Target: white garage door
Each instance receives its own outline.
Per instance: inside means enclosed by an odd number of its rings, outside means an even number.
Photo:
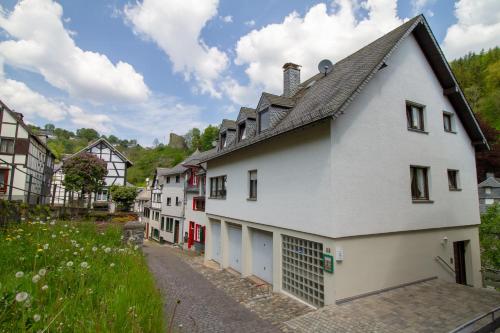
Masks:
[[[241,272],[241,249],[242,233],[241,228],[230,226],[228,227],[229,245],[229,266],[239,272]]]
[[[272,284],[273,280],[273,234],[269,232],[254,230],[252,234],[252,271],[254,275],[262,279],[267,282]]]
[[[212,249],[212,259],[220,263],[221,263],[221,224],[217,222],[212,222],[211,225],[211,235],[212,241],[211,239]]]

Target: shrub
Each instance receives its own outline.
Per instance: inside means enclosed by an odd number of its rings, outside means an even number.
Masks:
[[[111,199],[116,202],[119,207],[125,210],[129,209],[129,208],[134,201],[137,195],[137,188],[133,187],[119,186],[113,185],[110,189]]]
[[[479,232],[481,248],[482,262],[484,267],[500,270],[500,204],[497,203],[488,208],[488,209],[481,217],[481,224],[479,228]]]

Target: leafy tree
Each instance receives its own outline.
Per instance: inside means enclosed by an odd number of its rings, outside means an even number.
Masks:
[[[87,140],[87,142],[93,141],[99,138],[99,134],[96,130],[88,128],[81,128],[76,131],[76,136],[79,138]]]
[[[51,133],[53,133],[55,129],[55,125],[51,124],[46,124],[44,127],[45,130]]]
[[[488,208],[488,209],[481,217],[481,224],[479,228],[479,235],[480,239],[482,263],[484,267],[495,269],[500,269],[500,204],[497,203]]]
[[[113,185],[110,189],[111,199],[121,208],[128,211],[130,207],[134,201],[137,195],[137,187],[130,187]]]
[[[106,162],[92,154],[88,153],[82,153],[65,161],[62,168],[65,175],[63,182],[66,189],[70,191],[74,191],[89,194],[88,208],[90,206],[91,200],[91,196],[90,194],[101,190],[104,184],[104,179],[107,174],[107,166]]]
[[[496,176],[500,176],[500,131],[492,127],[486,122],[479,118],[479,123],[487,140],[488,140],[490,147],[490,151],[484,151],[476,152],[476,158],[477,172],[478,182],[482,181],[486,178],[486,173],[490,172],[494,172]]]
[[[107,139],[111,144],[119,144],[120,142],[119,138],[114,135],[110,135]]]
[[[57,127],[54,131],[54,133],[58,139],[67,139],[67,140],[75,136],[76,135],[72,132],[64,129],[58,128]]]
[[[200,149],[201,151],[205,151],[209,150],[213,148],[213,142],[217,140],[219,133],[219,128],[214,126],[210,125],[203,131],[203,133],[200,139]]]
[[[184,134],[184,138],[188,147],[191,151],[193,151],[197,149],[201,149],[200,145],[201,135],[201,131],[197,128],[192,128],[185,136]]]

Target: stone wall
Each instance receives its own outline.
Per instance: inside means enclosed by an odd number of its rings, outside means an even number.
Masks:
[[[142,223],[135,221],[133,222],[129,222],[124,225],[123,232],[123,241],[130,244],[135,245],[141,246],[143,245],[144,237],[145,225]]]

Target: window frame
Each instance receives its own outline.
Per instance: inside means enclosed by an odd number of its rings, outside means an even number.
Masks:
[[[246,121],[242,121],[239,125],[238,123],[238,141],[241,141],[246,139],[246,129],[247,131]],[[243,136],[244,134],[244,138]]]
[[[452,191],[461,191],[460,181],[459,174],[459,170],[455,169],[447,169],[447,174],[449,190]],[[450,175],[453,175],[455,184],[452,184],[450,177]]]
[[[176,183],[180,183],[180,175],[176,175],[175,181]]]
[[[443,111],[443,128],[445,132],[450,133],[456,134],[454,121],[455,123],[454,115],[453,113],[445,111]],[[447,123],[446,119],[449,119],[449,129],[447,129]]]
[[[259,133],[260,133],[267,130],[271,128],[271,117],[270,108],[268,107],[258,112],[258,123]],[[262,126],[262,115],[264,114],[268,115],[269,118],[269,122],[267,127],[263,129]]]
[[[166,205],[169,206],[171,206],[171,197],[167,197]]]
[[[227,175],[222,175],[220,176],[210,177],[210,194],[209,198],[212,199],[226,199],[227,193]],[[221,184],[220,186],[218,185]]]
[[[417,165],[410,165],[410,181],[411,197],[413,202],[416,203],[422,202],[426,203],[430,203],[434,202],[430,199],[430,190],[429,183],[430,167]],[[413,178],[418,176],[418,170],[423,170],[424,181],[423,186],[424,184],[424,195],[419,197],[414,192],[415,188],[414,179],[418,184],[418,178]]]
[[[227,130],[225,130],[220,133],[220,149],[224,149],[227,145]]]
[[[251,201],[255,201],[257,200],[258,192],[258,169],[248,170],[248,197],[247,199]],[[255,182],[255,193],[253,193],[253,182]],[[255,178],[253,181],[252,178],[252,174],[255,174]]]
[[[425,109],[426,109],[425,105],[410,101],[406,100],[406,110],[407,128],[409,131],[413,131],[423,133],[427,133],[426,128],[426,114]],[[419,123],[417,127],[413,126],[414,121],[413,112],[413,108],[417,108],[420,115]]]
[[[166,179],[166,183],[169,184],[170,182],[170,176],[167,176]]]
[[[14,138],[6,137],[0,137],[0,154],[9,155],[14,155],[15,153],[15,140]],[[2,143],[5,141],[10,142],[10,145],[6,146],[6,151],[2,150]]]

